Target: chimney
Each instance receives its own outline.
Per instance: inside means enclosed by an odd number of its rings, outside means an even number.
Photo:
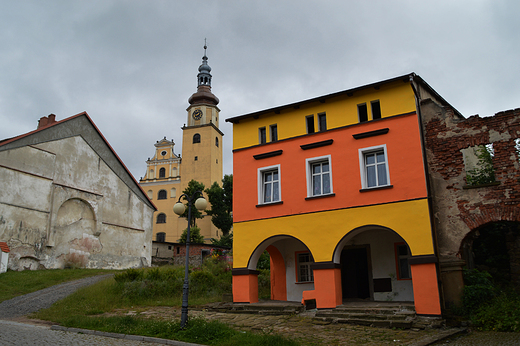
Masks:
[[[56,115],[55,114],[51,114],[47,117],[41,117],[39,120],[37,129],[39,129],[47,126],[52,124],[52,123],[56,122],[55,119]]]

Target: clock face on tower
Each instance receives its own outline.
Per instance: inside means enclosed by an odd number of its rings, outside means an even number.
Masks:
[[[193,118],[196,120],[200,120],[203,114],[202,110],[198,109],[196,110],[192,113]]]

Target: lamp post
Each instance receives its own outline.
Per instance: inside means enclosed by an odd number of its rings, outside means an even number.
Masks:
[[[186,206],[181,202],[181,198],[184,197],[188,200],[188,224],[186,242],[185,276],[184,280],[183,289],[183,293],[181,315],[181,328],[184,329],[187,321],[188,313],[188,302],[189,280],[189,252],[190,236],[191,214],[191,205],[193,200],[195,200],[194,206],[199,210],[204,210],[207,206],[207,201],[203,196],[201,191],[197,191],[190,197],[186,194],[182,194],[179,198],[178,202],[174,205],[173,210],[179,216],[183,214],[186,210]]]

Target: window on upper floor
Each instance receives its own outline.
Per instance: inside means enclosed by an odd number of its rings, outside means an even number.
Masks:
[[[156,241],[159,242],[165,242],[165,232],[158,232],[156,235]]]
[[[359,154],[362,189],[367,189],[381,187],[390,185],[388,162],[386,151],[386,145],[381,145],[381,146],[359,149]]]
[[[163,213],[161,213],[157,215],[156,223],[158,224],[161,223],[166,223],[166,215]]]
[[[215,143],[216,147],[219,147],[219,141],[218,137],[215,137]]]
[[[296,252],[297,274],[297,282],[313,282],[314,280],[313,275],[313,271],[311,266],[314,262],[313,258],[310,252]]]
[[[323,131],[327,130],[326,118],[326,114],[325,113],[321,113],[319,114],[318,115],[318,121],[319,131]]]
[[[277,141],[278,139],[277,125],[275,123],[274,125],[270,125],[270,141],[273,142]]]
[[[330,154],[329,156],[318,157],[314,158],[306,159],[307,173],[307,196],[311,197],[332,194],[333,192],[332,183],[331,160]]]
[[[398,280],[411,279],[411,271],[410,266],[407,260],[411,257],[409,247],[404,243],[395,243],[395,256],[396,260],[397,276]]]
[[[314,120],[314,116],[312,115],[308,115],[310,116],[306,116],[306,123],[307,133],[310,134],[315,132]]]
[[[201,141],[201,137],[200,134],[196,133],[195,135],[194,133],[193,140],[193,144],[198,143],[202,142]]]
[[[160,168],[159,173],[159,178],[165,178],[165,172],[166,172],[165,168]]]
[[[147,193],[148,198],[151,200],[153,199],[153,192],[152,190],[148,190]]]
[[[264,167],[258,169],[258,204],[265,204],[277,202],[281,202],[280,183],[280,165],[276,165],[274,166]]]
[[[167,199],[167,194],[166,190],[160,190],[158,193],[158,200]]]
[[[359,123],[368,121],[368,112],[366,103],[362,103],[364,104],[359,104],[357,105],[358,111],[358,113]]]
[[[171,194],[170,198],[176,198],[176,188],[172,188],[171,191],[170,196]]]
[[[379,100],[378,100],[371,101],[372,120],[379,119],[381,118],[381,111],[380,102]]]
[[[260,128],[259,129],[259,143],[261,144],[265,144],[266,142],[266,128],[264,127]]]

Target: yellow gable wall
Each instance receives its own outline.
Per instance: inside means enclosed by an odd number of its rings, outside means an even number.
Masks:
[[[249,259],[256,248],[265,240],[271,237],[283,235],[293,236],[303,242],[310,250],[316,262],[332,261],[334,250],[343,237],[356,228],[368,225],[375,225],[389,228],[396,232],[407,242],[413,255],[434,254],[429,216],[429,211],[427,199],[412,201],[315,213],[306,214],[238,223],[234,223],[234,268],[241,268],[247,267]]]
[[[318,130],[317,114],[325,112],[328,129],[359,123],[357,105],[363,103],[367,104],[369,119],[371,121],[371,108],[370,101],[380,100],[382,118],[412,112],[416,110],[414,94],[410,84],[399,81],[381,85],[378,91],[373,87],[357,91],[351,96],[344,95],[328,98],[324,103],[316,102],[301,105],[298,109],[290,108],[282,110],[280,114],[271,113],[260,115],[258,119],[251,118],[239,120],[241,121],[233,125],[233,149],[248,147],[259,144],[258,128],[266,127],[267,141],[270,142],[269,125],[277,124],[278,136],[279,140],[307,134],[305,116],[314,115],[315,121],[315,129]]]

